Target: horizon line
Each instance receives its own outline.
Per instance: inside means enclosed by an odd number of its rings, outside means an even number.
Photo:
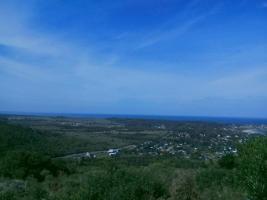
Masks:
[[[16,111],[0,111],[0,115],[15,115],[34,116],[45,116],[58,117],[63,116],[61,117],[72,116],[84,115],[97,116],[122,116],[127,117],[125,116],[132,117],[169,117],[173,118],[177,117],[192,118],[213,118],[238,119],[256,119],[267,120],[267,117],[244,116],[219,116],[221,115],[216,116],[212,115],[213,116],[203,115],[178,115],[158,114],[126,114],[106,113],[93,113],[65,112],[34,112]]]

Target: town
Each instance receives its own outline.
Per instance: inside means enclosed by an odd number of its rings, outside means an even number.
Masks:
[[[124,119],[116,118],[107,118],[103,119],[95,118],[52,117],[24,116],[8,116],[7,118],[10,123],[25,125],[29,126],[37,130],[47,131],[75,139],[84,144],[82,148],[78,145],[73,147],[64,152],[60,157],[66,158],[89,159],[107,157],[114,157],[131,155],[144,156],[142,155],[161,156],[165,155],[204,160],[210,160],[219,158],[226,154],[237,154],[237,146],[245,142],[252,137],[263,136],[267,134],[267,124],[251,124],[199,122],[182,122],[163,120]],[[96,148],[92,148],[92,143],[95,143]]]

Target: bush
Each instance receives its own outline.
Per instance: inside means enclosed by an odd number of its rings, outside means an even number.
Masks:
[[[254,139],[243,145],[239,149],[238,166],[239,176],[241,181],[246,189],[251,200],[267,200],[267,138],[261,138],[263,137]]]
[[[59,161],[56,162],[51,160],[50,158],[39,153],[34,152],[22,151],[8,151],[4,156],[0,162],[0,175],[11,178],[24,179],[28,177],[28,176],[32,176],[38,180],[41,181],[44,179],[44,175],[43,171],[46,170],[50,172],[51,174],[55,176],[61,171],[68,173],[69,172],[65,164],[63,164]]]
[[[227,154],[225,155],[219,159],[218,163],[220,166],[220,167],[228,169],[233,169],[236,165],[236,160],[234,155],[232,154]]]
[[[160,199],[158,198],[165,199],[168,197],[168,191],[166,186],[161,181],[156,178],[146,174],[141,170],[136,170],[123,168],[117,168],[111,165],[110,170],[89,174],[80,184],[80,186],[73,191],[71,187],[66,189],[68,191],[72,191],[69,195],[64,193],[57,197],[58,199],[71,200],[82,199],[105,200],[107,199],[112,200],[133,200]]]

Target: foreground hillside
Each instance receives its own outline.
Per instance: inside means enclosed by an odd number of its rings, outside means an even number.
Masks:
[[[66,144],[74,146],[65,135],[51,133],[49,134],[29,128],[1,122],[0,127],[0,200],[16,200],[20,199],[27,200],[81,200],[85,199],[100,200],[146,199],[191,200],[210,200],[214,199],[218,200],[263,200],[267,199],[267,137],[261,137],[251,138],[245,143],[238,146],[238,154],[234,155],[229,152],[219,159],[204,159],[188,158],[176,155],[166,154],[158,155],[123,153],[119,156],[110,158],[106,157],[71,159],[55,158],[55,155],[59,155],[67,149]],[[74,141],[78,147],[80,140]]]

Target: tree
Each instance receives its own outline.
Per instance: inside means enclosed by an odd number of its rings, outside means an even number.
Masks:
[[[218,163],[220,166],[220,167],[228,169],[232,169],[234,168],[236,164],[235,157],[233,154],[227,154],[225,155],[219,159]]]
[[[243,184],[247,190],[250,200],[267,200],[267,138],[260,137],[252,140],[247,143],[239,147],[238,166],[239,176]]]

